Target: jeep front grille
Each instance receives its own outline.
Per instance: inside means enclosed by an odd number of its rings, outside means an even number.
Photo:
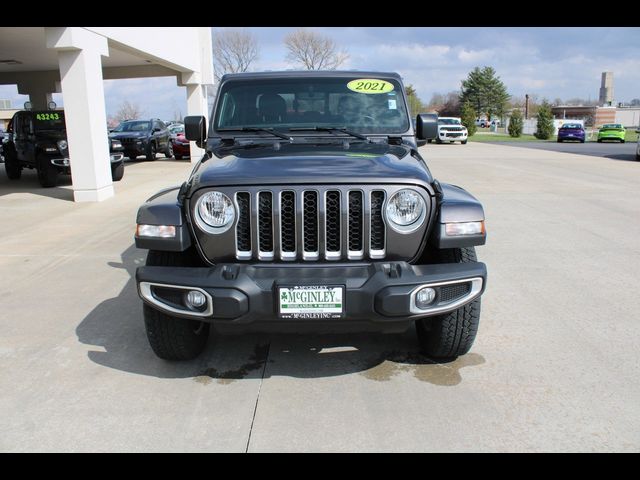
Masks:
[[[240,260],[256,259],[265,261],[274,260],[294,261],[383,259],[386,253],[386,229],[382,213],[386,192],[379,189],[361,189],[337,187],[314,187],[291,188],[284,187],[267,190],[240,191],[235,194],[238,217],[235,230],[236,258]]]

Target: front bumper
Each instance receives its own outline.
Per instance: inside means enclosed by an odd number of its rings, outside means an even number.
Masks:
[[[220,264],[210,268],[170,267],[148,266],[138,268],[136,274],[138,292],[143,301],[151,307],[170,315],[212,322],[218,327],[240,328],[254,325],[321,324],[328,320],[319,318],[279,318],[278,287],[330,285],[344,287],[344,316],[328,321],[342,326],[366,324],[374,330],[405,330],[413,320],[454,310],[478,298],[484,291],[487,277],[486,266],[479,262],[425,265],[412,265],[405,262],[379,262],[371,263],[318,265],[298,264]],[[419,310],[415,304],[415,294],[418,289],[428,286],[434,288],[438,295],[428,310]],[[194,311],[179,302],[188,292],[195,289],[204,294],[208,302],[198,311]]]
[[[174,153],[175,154],[187,156],[190,155],[190,145],[189,143],[183,144],[173,141],[172,146]]]
[[[442,131],[442,130],[438,132],[439,139],[445,141],[463,141],[468,139],[468,133],[463,131]]]
[[[124,158],[124,154],[120,152],[111,152],[110,156],[110,160],[111,164],[116,164],[116,165],[122,162]]]

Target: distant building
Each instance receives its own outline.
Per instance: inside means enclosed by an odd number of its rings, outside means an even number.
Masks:
[[[640,123],[640,107],[613,107],[558,105],[551,108],[555,119],[570,120],[583,120],[585,125],[589,127],[597,127],[607,123],[621,123],[627,128],[637,127]]]
[[[613,86],[613,72],[603,72],[601,79],[601,87],[599,93],[599,106],[612,106],[614,97]]]
[[[13,117],[14,113],[18,111],[17,109],[13,109],[11,100],[0,99],[0,130],[5,131],[7,130],[8,124],[11,118]]]

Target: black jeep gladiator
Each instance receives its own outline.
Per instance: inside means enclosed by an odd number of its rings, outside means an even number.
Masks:
[[[68,146],[64,111],[58,110],[39,111],[23,110],[15,113],[9,124],[8,130],[9,138],[4,145],[5,165],[6,173],[9,179],[16,180],[21,178],[23,168],[36,169],[39,182],[42,187],[53,187],[57,184],[58,174],[71,174],[71,169]],[[107,139],[109,143],[110,155],[110,164],[113,181],[118,181],[122,179],[124,174],[124,156],[122,152],[123,148],[120,142]]]
[[[486,287],[486,265],[477,261],[474,247],[485,243],[484,211],[480,203],[462,188],[434,180],[417,147],[437,136],[437,116],[417,115],[415,130],[410,120],[404,86],[396,73],[311,71],[229,74],[222,77],[208,128],[204,117],[185,117],[186,137],[207,151],[184,184],[159,192],[140,207],[137,216],[136,246],[149,250],[145,266],[137,268],[136,277],[149,343],[158,357],[174,360],[195,358],[204,348],[212,325],[217,332],[248,331],[404,331],[415,322],[422,351],[432,357],[455,357],[466,353],[474,342],[480,318],[480,297]]]

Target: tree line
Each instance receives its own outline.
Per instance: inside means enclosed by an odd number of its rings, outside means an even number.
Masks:
[[[506,87],[493,67],[485,66],[474,68],[462,82],[460,91],[454,91],[446,93],[434,93],[428,103],[423,102],[419,97],[414,87],[410,84],[405,87],[410,111],[412,117],[422,112],[435,111],[441,116],[459,116],[471,135],[476,132],[476,120],[481,117],[491,120],[495,118],[504,118],[507,113],[512,115],[509,132],[512,136],[520,136],[522,129],[522,114],[526,99],[509,95]],[[348,51],[340,48],[331,38],[311,30],[300,28],[286,35],[284,42],[287,51],[286,58],[287,63],[298,68],[310,70],[334,70],[345,64],[349,57]],[[250,71],[251,65],[259,58],[259,44],[257,39],[251,32],[244,30],[224,29],[213,34],[213,59],[215,74],[217,82],[225,73],[238,73]],[[553,132],[552,117],[549,103],[545,98],[541,103],[535,94],[529,97],[528,112],[531,117],[539,117],[544,125],[539,125],[538,132],[544,139],[550,128]],[[581,99],[572,99],[568,102],[588,103]],[[562,103],[562,99],[555,99],[554,104]]]

